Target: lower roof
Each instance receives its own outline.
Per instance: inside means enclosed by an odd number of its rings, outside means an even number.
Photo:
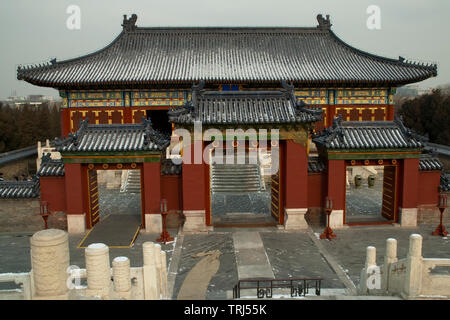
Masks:
[[[38,197],[40,193],[39,186],[39,179],[35,179],[31,181],[0,181],[0,198],[34,198]]]
[[[397,118],[393,121],[350,121],[346,122],[342,121],[340,116],[334,119],[333,126],[329,127],[313,136],[312,141],[319,147],[327,149],[337,149],[354,150],[363,149],[367,150],[388,149],[422,149],[424,146],[425,137],[420,136],[404,126],[401,120]]]
[[[182,124],[193,124],[195,120],[208,125],[272,124],[309,123],[322,120],[322,110],[307,108],[304,103],[296,101],[293,91],[293,87],[284,90],[274,91],[209,91],[203,90],[200,83],[200,87],[193,87],[192,101],[181,107],[174,108],[169,111],[169,118],[171,122]]]
[[[79,130],[74,134],[69,134],[69,137],[64,140],[57,149],[62,153],[97,152],[130,152],[143,151],[158,152],[169,145],[171,138],[152,128],[150,120],[143,119],[142,124],[114,124],[88,125],[87,117],[81,124]]]

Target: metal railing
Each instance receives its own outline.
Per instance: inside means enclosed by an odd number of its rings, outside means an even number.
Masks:
[[[305,296],[309,294],[309,290],[312,289],[315,295],[320,296],[322,278],[293,278],[289,279],[253,279],[239,280],[233,289],[233,299],[237,299],[241,297],[241,290],[252,289],[256,289],[256,298],[272,298],[273,296],[274,289],[280,289],[289,288],[291,297]]]

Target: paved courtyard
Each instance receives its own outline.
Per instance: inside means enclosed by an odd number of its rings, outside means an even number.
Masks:
[[[217,228],[212,232],[201,234],[183,234],[174,229],[168,231],[175,236],[175,241],[161,246],[167,253],[169,284],[172,294],[172,299],[177,299],[179,292],[189,273],[202,259],[203,255],[216,250],[220,251],[219,268],[208,283],[204,299],[231,299],[232,289],[239,279],[254,278],[305,278],[323,277],[322,288],[335,290],[345,294],[344,290],[358,285],[361,270],[364,266],[366,247],[371,245],[377,248],[377,263],[382,265],[386,239],[391,237],[398,240],[398,258],[406,257],[409,243],[408,239],[411,233],[420,233],[423,237],[423,256],[427,258],[450,258],[450,239],[430,235],[436,226],[422,225],[416,228],[403,228],[391,226],[369,226],[353,227],[335,231],[337,238],[331,241],[318,239],[320,228],[305,231],[289,232],[272,227],[260,228]],[[29,241],[31,233],[2,233],[0,237],[0,273],[11,272],[26,272],[30,270]],[[110,248],[110,260],[118,256],[126,256],[130,258],[132,267],[142,266],[142,243],[146,241],[155,241],[157,234],[140,233],[132,247],[128,248]],[[72,264],[85,268],[84,250],[77,247],[85,235],[70,235],[69,240]],[[10,284],[2,284],[0,288],[9,288]],[[448,268],[438,271],[448,274]]]

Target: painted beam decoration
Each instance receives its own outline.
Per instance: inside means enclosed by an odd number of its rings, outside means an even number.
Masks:
[[[190,97],[188,94],[188,91],[140,91],[138,92],[133,92],[132,95],[131,106],[180,106],[186,103]]]
[[[190,98],[190,92],[186,91],[170,90],[172,91],[155,91],[150,91],[72,91],[68,92],[64,91],[60,91],[60,95],[63,99],[63,107],[83,108],[86,107],[119,107],[140,106],[144,107],[149,106],[166,106],[168,107],[184,105]]]
[[[92,107],[139,106],[143,107],[152,106],[168,106],[166,107],[181,106],[191,99],[191,92],[184,90],[149,90],[147,91],[60,91],[60,95],[63,99],[63,106],[74,107]],[[376,105],[392,103],[392,93],[388,88],[376,89],[330,89],[304,88],[295,90],[295,97],[309,105]]]
[[[295,90],[294,94],[297,99],[297,100],[301,100],[306,104],[316,105],[319,104],[328,104],[328,91],[330,90],[322,89],[301,89],[299,90]]]
[[[335,104],[339,105],[358,104],[388,104],[388,89],[343,89],[341,90],[336,90]]]

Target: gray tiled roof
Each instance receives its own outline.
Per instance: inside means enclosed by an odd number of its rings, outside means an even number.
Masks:
[[[65,174],[65,168],[64,164],[61,159],[50,159],[49,154],[43,156],[42,159],[41,165],[37,173],[38,176],[64,176]]]
[[[155,83],[190,83],[204,80],[208,82],[223,83],[261,82],[270,83],[285,80],[308,85],[325,83],[332,84],[364,83],[383,84],[399,84],[417,82],[437,75],[436,65],[428,65],[406,62],[403,58],[393,59],[378,56],[357,49],[349,45],[336,36],[329,26],[316,27],[159,27],[147,28],[139,27],[125,28],[112,43],[93,53],[73,59],[57,62],[55,58],[50,63],[18,68],[17,78],[37,85],[55,87],[110,85],[131,85]]]
[[[309,157],[308,160],[308,172],[313,173],[319,173],[324,171],[325,169],[325,165],[321,159],[319,159],[321,158],[316,156],[314,157]]]
[[[313,136],[313,141],[317,146],[321,146],[330,149],[376,149],[423,148],[425,138],[418,135],[406,128],[400,120],[396,118],[394,121],[375,121],[367,122],[363,121],[347,122],[343,122],[340,117],[334,119],[332,126]]]
[[[176,123],[192,123],[195,121],[200,121],[204,124],[256,124],[279,123],[314,122],[322,119],[322,110],[308,108],[303,104],[297,102],[292,92],[288,90],[280,91],[211,91],[199,90],[193,89],[192,101],[187,105],[169,110],[169,115],[170,121]]]
[[[142,124],[128,124],[88,125],[87,119],[80,124],[80,129],[74,134],[70,134],[57,149],[61,152],[121,152],[144,151],[159,151],[168,146],[170,138],[151,127],[151,121],[143,119]]]
[[[440,184],[439,188],[441,192],[442,191],[450,191],[450,174],[447,174],[441,173]]]
[[[439,159],[437,157],[430,155],[422,154],[419,160],[419,170],[422,171],[442,170],[443,169],[443,165]]]
[[[35,198],[39,196],[39,179],[36,179],[32,181],[4,181],[0,182],[0,198]]]

